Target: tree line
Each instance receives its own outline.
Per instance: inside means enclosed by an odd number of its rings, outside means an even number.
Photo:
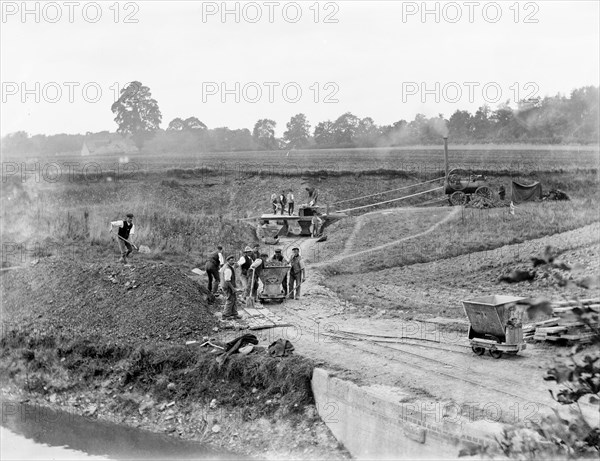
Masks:
[[[298,149],[390,147],[398,146],[438,144],[442,136],[449,136],[454,143],[491,143],[590,144],[599,142],[599,87],[589,86],[573,90],[568,97],[563,95],[519,101],[516,108],[506,102],[493,109],[486,105],[478,108],[473,114],[466,110],[457,110],[447,119],[442,115],[430,118],[418,113],[412,121],[400,120],[390,125],[377,125],[371,117],[361,118],[347,111],[335,120],[320,121],[313,128],[304,113],[294,115],[287,124],[282,137],[275,137],[276,122],[267,118],[258,120],[252,129],[209,128],[196,117],[178,117],[170,121],[166,129],[161,129],[162,116],[157,101],[152,98],[150,89],[139,82],[133,82],[121,91],[121,97],[112,106],[118,133],[131,139],[138,147],[150,152],[187,152]],[[51,154],[79,151],[86,137],[94,134],[76,135],[61,134],[48,136],[42,135],[30,136],[22,130],[2,137],[2,151],[8,154],[22,153]],[[95,134],[99,138],[108,132]]]

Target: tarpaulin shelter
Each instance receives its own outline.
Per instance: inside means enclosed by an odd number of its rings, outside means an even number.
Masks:
[[[525,185],[512,181],[512,193],[511,198],[512,202],[516,204],[527,201],[542,200],[542,188],[541,183],[537,182],[533,184],[529,185]]]

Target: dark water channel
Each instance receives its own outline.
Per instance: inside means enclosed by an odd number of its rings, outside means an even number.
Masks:
[[[66,412],[53,410],[42,406],[3,401],[0,409],[1,431],[1,459],[79,459],[83,460],[100,459],[125,460],[136,459],[159,459],[240,460],[245,458],[235,454],[214,449],[204,444],[182,440],[161,434],[85,417]]]

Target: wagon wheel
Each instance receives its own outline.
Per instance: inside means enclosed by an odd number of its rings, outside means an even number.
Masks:
[[[494,359],[498,359],[502,357],[503,353],[502,351],[498,350],[490,350],[489,352],[490,356],[494,358]]]
[[[475,192],[475,195],[481,198],[485,204],[486,203],[491,204],[493,201],[494,196],[492,190],[487,186],[482,186],[478,188],[477,188]]]
[[[467,196],[464,192],[460,191],[456,191],[451,194],[450,199],[451,204],[457,206],[466,204],[467,200]]]
[[[456,191],[464,189],[467,185],[470,179],[469,174],[465,170],[461,169],[454,169],[449,172],[447,180],[448,185],[454,190]]]
[[[472,350],[476,355],[480,356],[484,354],[485,352],[485,348],[477,346],[472,346]]]

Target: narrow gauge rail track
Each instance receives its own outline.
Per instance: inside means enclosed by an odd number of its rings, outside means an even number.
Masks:
[[[464,375],[473,376],[473,372],[465,368],[460,367],[420,354],[383,344],[377,341],[365,339],[360,339],[322,333],[323,335],[332,337],[344,341],[351,347],[373,355],[380,356],[380,353],[374,351],[368,348],[349,343],[346,341],[363,341],[371,345],[396,353],[392,356],[388,355],[386,357],[392,361],[401,363],[457,380],[462,381],[477,387],[489,390],[527,402],[531,402],[531,398],[508,391],[488,382],[476,381]],[[453,373],[422,365],[413,360],[409,360],[397,357],[397,353],[404,354],[417,359],[432,362],[458,370],[461,373]],[[522,386],[522,383],[513,380],[503,379],[504,383]],[[497,378],[479,374],[476,377],[485,379],[487,381],[493,381]],[[546,407],[550,409],[550,406],[540,402],[535,402],[539,405]]]
[[[388,345],[389,339],[382,336],[377,339],[368,339],[379,336],[367,334],[357,334],[350,332],[343,334],[335,334],[324,332],[319,333],[324,336],[341,342],[355,349],[381,358],[381,352],[368,347],[362,347],[355,343],[365,343],[370,346],[387,351],[386,358],[394,362],[405,364],[429,372],[467,383],[473,386],[531,403],[531,398],[501,388],[494,384],[495,377],[484,374],[477,374],[478,381],[472,379],[474,372],[468,369],[420,354]],[[432,362],[445,367],[451,367],[460,373],[454,373],[421,364],[417,361],[425,361]],[[522,387],[523,383],[508,379],[503,379],[504,383]],[[286,312],[304,321],[307,319],[286,308]],[[441,349],[447,352],[452,352],[465,355],[465,351],[454,351],[444,348],[430,348],[431,349]],[[418,346],[429,348],[429,339],[422,344],[407,345],[413,347]],[[553,407],[541,402],[535,403],[550,410]],[[402,345],[395,342],[396,347]],[[404,358],[398,356],[403,354]],[[311,329],[312,325],[306,328]]]

